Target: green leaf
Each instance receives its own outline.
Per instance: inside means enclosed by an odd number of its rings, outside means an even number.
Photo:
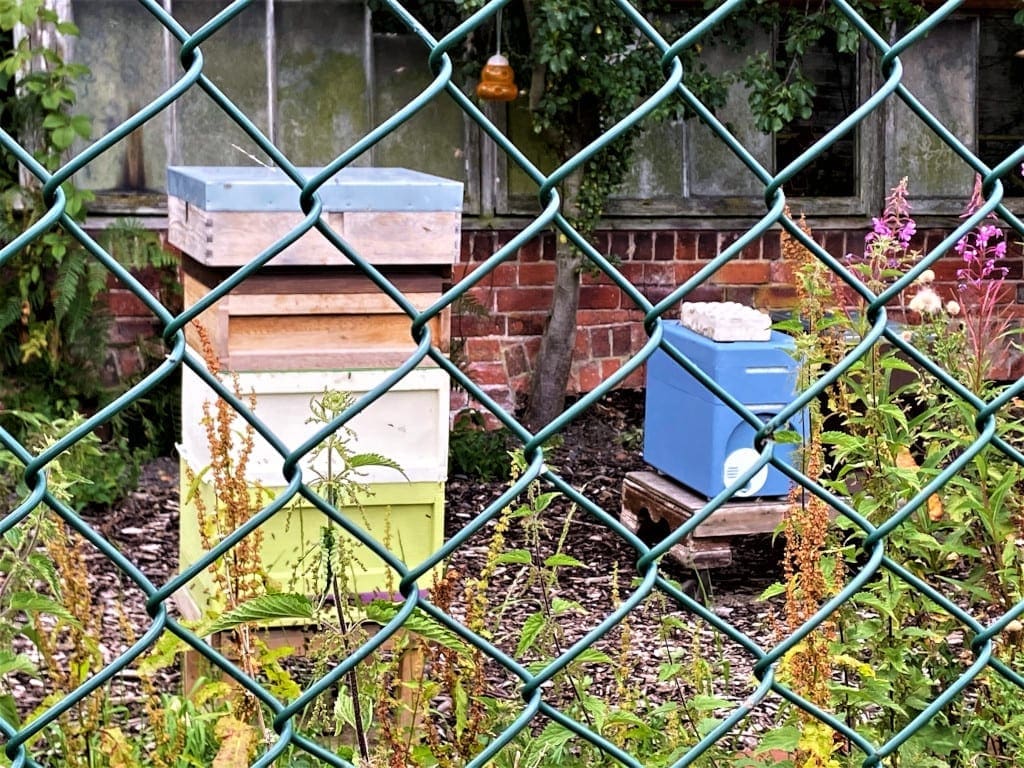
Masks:
[[[20,592],[10,595],[8,606],[12,610],[23,611],[29,614],[49,614],[58,618],[73,626],[79,626],[79,622],[61,603],[47,596],[35,593]]]
[[[787,589],[787,585],[781,582],[777,582],[770,585],[765,589],[763,591],[759,597],[759,600],[766,600],[785,594]]]
[[[20,728],[20,720],[16,701],[12,694],[4,694],[0,696],[0,718],[16,730]]]
[[[513,549],[502,552],[497,558],[497,562],[501,564],[519,564],[528,565],[532,563],[532,555],[528,550],[522,549]]]
[[[38,672],[37,668],[33,662],[28,657],[23,654],[17,654],[8,649],[0,649],[0,679],[9,674],[14,673],[20,673],[36,677]]]
[[[794,726],[783,726],[769,730],[758,743],[754,749],[755,754],[772,750],[781,750],[788,753],[796,750],[800,737],[800,730]]]
[[[64,150],[70,147],[73,142],[75,137],[75,133],[72,127],[68,125],[54,130],[50,135],[50,139],[55,148],[59,150]]]
[[[211,634],[232,629],[246,623],[286,619],[306,619],[311,620],[315,618],[315,606],[307,596],[295,593],[274,593],[253,598],[219,617],[211,624],[204,628],[205,633]]]
[[[520,634],[520,638],[516,648],[516,656],[521,656],[527,651],[531,649],[545,626],[546,620],[544,614],[539,612],[533,614],[526,619],[524,623]]]
[[[420,637],[459,653],[469,653],[473,650],[470,645],[459,636],[436,622],[433,618],[418,608],[403,623],[402,627]],[[366,616],[369,620],[382,625],[391,621],[398,613],[400,609],[400,604],[385,600],[374,600],[365,607]]]
[[[563,567],[584,567],[584,563],[564,553],[556,553],[545,559],[544,566],[548,568]]]
[[[580,652],[574,659],[574,663],[595,664],[611,664],[613,660],[608,654],[599,650],[592,648],[587,648]]]
[[[562,494],[560,492],[555,491],[553,492],[547,492],[539,494],[533,502],[533,508],[535,512],[542,512],[547,509],[550,504]]]

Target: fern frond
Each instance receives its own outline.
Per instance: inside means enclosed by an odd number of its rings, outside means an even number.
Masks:
[[[63,324],[65,319],[75,302],[77,294],[84,288],[83,279],[87,266],[87,259],[84,251],[80,249],[70,249],[58,266],[52,289],[54,318],[58,324]],[[78,324],[73,319],[70,324]]]
[[[22,311],[22,301],[17,295],[11,295],[0,307],[0,330],[1,332],[20,319]]]

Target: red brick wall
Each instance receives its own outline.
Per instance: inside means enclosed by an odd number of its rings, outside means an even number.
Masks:
[[[512,407],[516,395],[527,392],[531,361],[536,352],[550,302],[554,268],[555,246],[553,236],[548,233],[521,248],[517,257],[497,267],[470,292],[480,309],[453,313],[451,328],[454,352],[471,378],[504,407]],[[620,271],[651,303],[658,303],[736,240],[742,233],[686,230],[630,231],[600,231],[597,236],[598,251],[618,258]],[[584,274],[570,388],[573,393],[588,392],[642,347],[647,337],[642,326],[643,313],[607,277]],[[791,307],[795,297],[788,266],[781,262],[778,232],[772,232],[750,246],[686,296],[691,301],[735,301],[764,310]],[[123,289],[112,284],[109,303],[117,318],[113,337],[122,374],[137,368],[136,338],[153,335],[149,312]],[[462,255],[453,270],[453,283],[470,274],[514,236],[517,231],[467,230],[463,232]],[[1008,256],[1007,309],[1024,318],[1024,258],[1019,244],[1014,244]],[[816,231],[815,238],[834,256],[863,252],[863,231]],[[944,300],[955,298],[958,261],[955,253],[936,266],[936,288]],[[919,234],[915,247],[925,252],[939,244],[947,232],[927,229]],[[1008,357],[1003,373],[1007,379],[1024,373],[1024,361]],[[624,386],[643,387],[642,368],[628,377]],[[464,393],[454,393],[452,405],[456,410],[467,403]],[[678,316],[676,306],[666,316]]]

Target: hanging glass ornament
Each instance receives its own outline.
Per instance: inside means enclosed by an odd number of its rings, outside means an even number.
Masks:
[[[506,57],[499,53],[490,57],[482,70],[479,83],[476,89],[476,94],[480,99],[495,101],[513,101],[518,95],[518,89],[514,80],[514,73]]]

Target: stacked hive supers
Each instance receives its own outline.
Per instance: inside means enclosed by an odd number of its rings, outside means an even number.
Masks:
[[[315,229],[306,234],[200,315],[223,371],[236,374],[242,395],[255,395],[255,413],[291,450],[303,444],[321,425],[308,423],[311,399],[330,388],[359,396],[373,388],[414,353],[410,317]],[[352,451],[378,453],[398,463],[404,474],[382,467],[368,469],[362,478],[372,490],[360,505],[342,510],[380,541],[390,529],[390,547],[406,564],[418,564],[443,542],[443,503],[447,464],[449,378],[427,359],[350,422]],[[421,311],[439,297],[460,246],[462,184],[402,169],[346,168],[319,189],[323,219],[366,261],[373,265]],[[168,169],[169,242],[183,251],[184,299],[188,308],[300,224],[299,189],[280,171],[266,168],[174,167]],[[200,376],[185,368],[182,385],[182,445],[181,568],[192,564],[204,553],[192,491],[202,495],[211,509],[214,491],[201,475],[211,460],[203,417],[203,404],[215,398]],[[325,516],[303,502],[283,510],[264,526],[263,556],[270,580],[293,587],[299,563],[316,547]],[[257,436],[246,479],[272,494],[285,486],[281,456]],[[381,594],[388,582],[386,564],[364,547],[356,547],[352,570],[353,588],[363,595]],[[201,609],[209,602],[211,583],[206,573],[189,584],[190,597]],[[446,348],[449,316],[444,312],[429,323],[434,345]],[[315,477],[309,458],[301,462],[307,482]],[[199,351],[196,330],[190,327],[186,334],[190,346]],[[195,488],[189,488],[189,476],[201,476]]]

